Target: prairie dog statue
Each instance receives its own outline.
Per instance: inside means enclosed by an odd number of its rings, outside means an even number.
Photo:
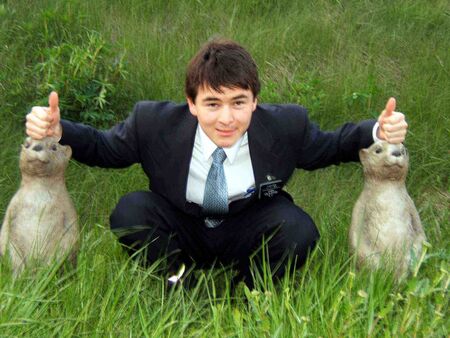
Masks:
[[[379,268],[383,256],[393,263],[396,278],[399,279],[405,275],[410,266],[413,255],[419,257],[422,247],[422,242],[426,239],[417,210],[405,187],[405,181],[408,169],[409,159],[406,148],[401,144],[392,144],[382,141],[375,143],[367,149],[362,149],[359,154],[363,167],[365,179],[364,188],[354,207],[349,235],[350,245],[350,250],[356,254],[358,265],[364,264],[373,269]]]
[[[20,167],[22,178],[20,187],[10,202],[6,212],[0,234],[0,256],[10,256],[13,270],[16,275],[21,272],[27,262],[31,260],[41,263],[48,264],[55,260],[67,257],[71,260],[75,261],[78,248],[79,230],[76,212],[65,185],[64,173],[72,153],[70,146],[61,146],[55,138],[49,137],[39,140],[34,140],[28,137],[22,146],[20,157]]]

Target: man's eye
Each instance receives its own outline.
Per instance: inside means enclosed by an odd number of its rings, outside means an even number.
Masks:
[[[244,104],[246,102],[242,101],[237,101],[236,100],[235,105],[239,106]]]

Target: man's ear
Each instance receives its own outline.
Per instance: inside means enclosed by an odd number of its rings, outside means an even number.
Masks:
[[[253,101],[252,107],[252,111],[255,111],[257,106],[258,99],[256,96]]]
[[[190,111],[193,116],[197,116],[197,110],[194,102],[193,102],[191,98],[188,97],[186,98],[189,108]]]

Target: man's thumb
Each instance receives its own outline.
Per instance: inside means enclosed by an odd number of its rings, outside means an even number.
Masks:
[[[388,117],[392,115],[392,114],[395,110],[396,106],[396,101],[394,97],[392,97],[387,101],[385,109],[383,113],[384,117]]]
[[[49,96],[48,103],[49,101],[50,114],[51,112],[52,118],[57,112],[58,114],[59,104],[59,98],[57,92],[53,91],[52,91]]]

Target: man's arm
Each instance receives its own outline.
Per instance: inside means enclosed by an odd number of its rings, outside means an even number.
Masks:
[[[347,123],[340,128],[333,132],[325,132],[320,130],[317,125],[309,121],[306,112],[303,116],[303,120],[300,124],[303,136],[301,141],[296,145],[299,146],[297,166],[304,169],[311,170],[342,162],[355,161],[359,160],[358,153],[360,149],[369,147],[374,141],[381,140],[385,140],[391,143],[400,143],[404,141],[408,126],[405,120],[404,114],[395,111],[395,98],[390,98],[387,103],[384,111],[379,115],[378,122],[374,120],[363,121],[357,124]]]
[[[140,155],[135,126],[136,122],[136,115],[134,111],[126,120],[118,124],[106,131],[100,131],[90,126],[65,120],[61,120],[62,132],[60,143],[64,145],[70,145],[72,149],[72,157],[78,161],[91,166],[96,166],[108,168],[121,168],[129,166],[135,163],[140,163]]]
[[[302,122],[303,127],[302,137],[298,145],[296,167],[308,170],[312,170],[338,164],[344,162],[359,161],[359,150],[370,146],[373,142],[372,131],[376,122],[375,120],[369,120],[363,121],[357,124],[351,123],[347,123],[334,131],[323,131],[315,124],[310,121],[305,113]]]

